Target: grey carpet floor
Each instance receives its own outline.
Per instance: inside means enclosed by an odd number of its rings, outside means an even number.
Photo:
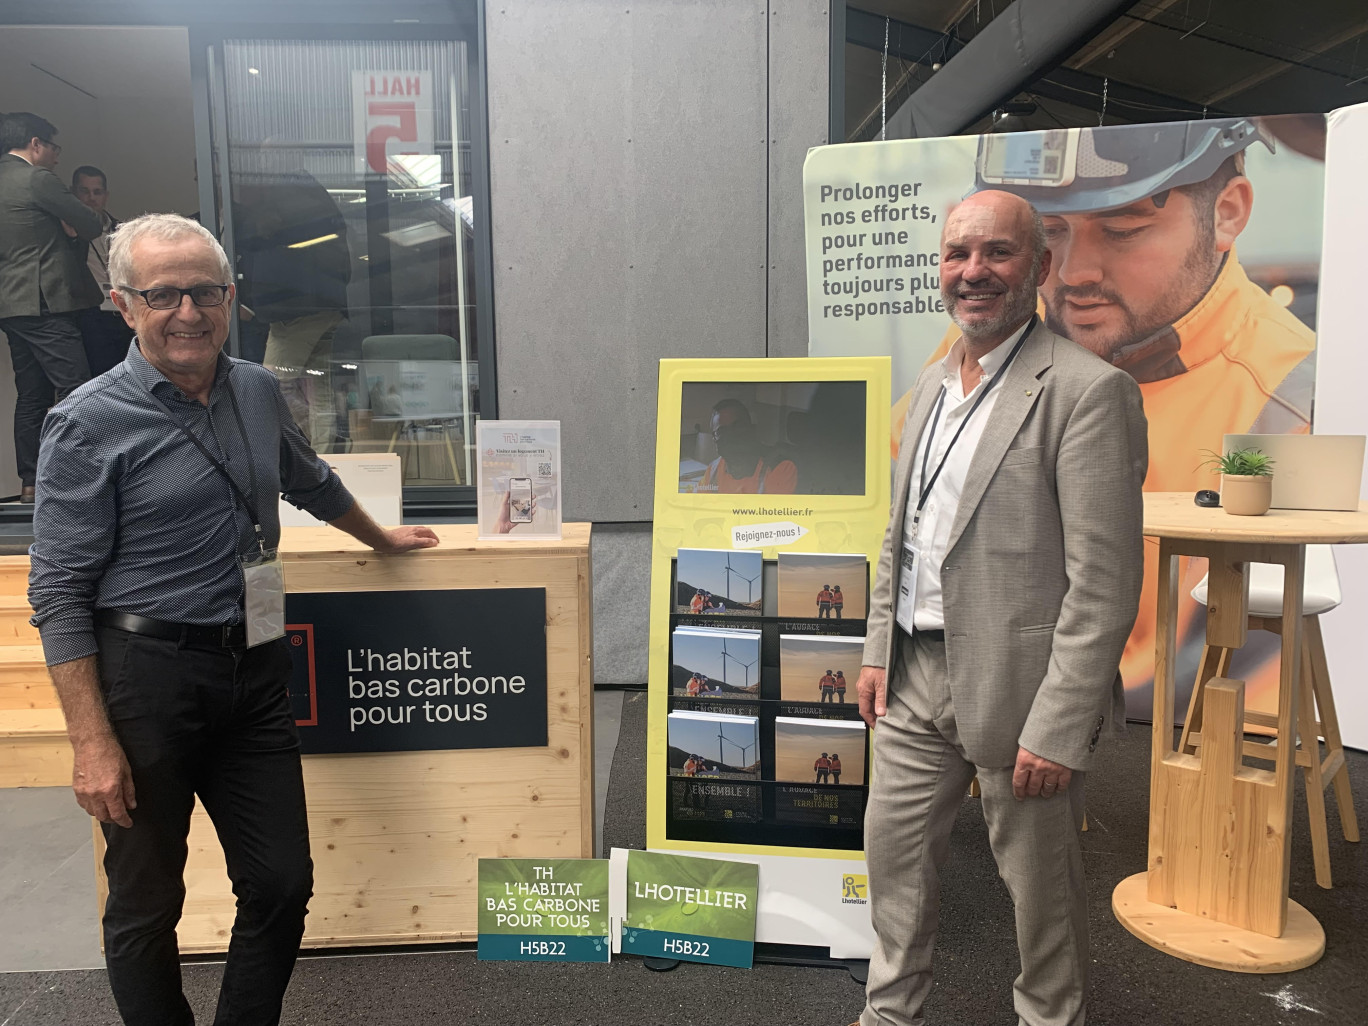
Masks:
[[[842,1026],[858,1016],[863,992],[845,971],[762,964],[749,971],[690,965],[665,973],[650,973],[637,958],[623,957],[606,966],[480,963],[468,951],[303,958],[296,971],[282,1021],[286,1024],[527,1024],[602,1024]],[[1091,1026],[1311,1026],[1338,1026],[1368,1022],[1368,845],[1350,845],[1332,830],[1331,855],[1336,887],[1326,892],[1315,886],[1302,795],[1297,797],[1291,892],[1325,927],[1328,951],[1319,963],[1297,973],[1264,977],[1223,973],[1184,963],[1147,947],[1124,931],[1109,911],[1114,884],[1145,866],[1149,728],[1138,726],[1111,747],[1104,764],[1088,781],[1091,829],[1083,837],[1090,889],[1093,963]],[[930,1026],[1013,1026],[1010,992],[1016,961],[1011,909],[987,848],[986,831],[977,801],[966,800],[954,836],[943,901],[936,984],[927,1010]],[[54,1024],[115,1025],[117,1021],[102,971],[0,974],[0,1026]],[[604,847],[639,847],[644,841],[646,696],[628,693],[607,801]],[[185,967],[185,987],[201,1022],[209,1022],[221,967],[202,963]],[[1360,819],[1368,828],[1368,754],[1349,753]]]

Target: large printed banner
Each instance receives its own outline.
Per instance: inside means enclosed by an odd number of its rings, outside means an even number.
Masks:
[[[988,188],[1008,191],[1028,199],[1042,214],[1053,263],[1039,300],[1048,327],[1129,371],[1140,385],[1149,422],[1150,462],[1146,491],[1193,491],[1216,484],[1201,462],[1204,451],[1220,450],[1225,433],[1309,432],[1315,374],[1315,323],[1321,242],[1325,121],[1316,115],[1229,119],[826,146],[811,151],[803,169],[811,356],[880,354],[893,358],[891,449],[896,450],[912,384],[923,365],[942,357],[957,336],[939,296],[939,238],[945,215],[964,196]],[[1147,539],[1146,578],[1139,617],[1121,665],[1132,716],[1151,716],[1158,544]],[[1275,636],[1253,635],[1230,672],[1247,680],[1249,707],[1270,709],[1277,678]],[[1188,595],[1206,570],[1204,560],[1184,560],[1178,682],[1194,680],[1206,613]]]

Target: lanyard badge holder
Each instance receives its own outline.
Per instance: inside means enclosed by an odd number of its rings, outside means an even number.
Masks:
[[[240,556],[244,580],[246,643],[249,648],[283,637],[285,633],[284,587],[283,568],[276,549],[266,548],[260,525],[254,523],[259,551]]]
[[[276,548],[268,548],[255,506],[242,491],[227,469],[158,397],[149,392],[150,397],[158,404],[172,421],[226,479],[235,498],[250,518],[254,530],[256,550],[238,556],[244,582],[244,606],[246,643],[248,649],[285,636],[284,584],[283,569]],[[228,386],[227,391],[247,455],[250,491],[254,497],[257,491],[255,469],[251,454],[251,446],[232,388]]]
[[[1035,326],[1034,315],[1001,367],[995,373],[973,404],[949,442],[929,480],[927,470],[937,428],[947,393],[943,385],[928,422],[928,432],[919,479],[923,482],[914,511],[911,532],[904,536],[900,564],[896,610],[896,621],[910,635],[915,631],[914,616],[922,551],[919,545],[919,528],[924,508],[956,442],[987,396],[1003,376]]]

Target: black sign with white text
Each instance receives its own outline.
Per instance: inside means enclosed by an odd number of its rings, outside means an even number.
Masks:
[[[507,589],[372,592],[300,593],[286,595],[287,636],[295,662],[289,690],[305,754],[546,746],[547,738],[546,594],[544,589]]]

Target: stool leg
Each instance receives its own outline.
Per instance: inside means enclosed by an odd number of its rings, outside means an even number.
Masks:
[[[1318,616],[1307,616],[1305,620],[1306,647],[1310,652],[1313,687],[1316,703],[1319,709],[1321,726],[1325,739],[1327,758],[1343,752],[1343,748],[1328,670],[1328,665]],[[1332,778],[1344,837],[1351,842],[1359,842],[1359,830],[1353,802],[1347,765],[1341,765]]]
[[[1324,797],[1324,781],[1321,774],[1320,741],[1316,727],[1310,646],[1303,643],[1299,692],[1298,727],[1302,750],[1309,758],[1303,767],[1316,880],[1320,887],[1328,889],[1332,887],[1329,847]]]
[[[443,428],[443,434],[446,451],[453,474],[453,479],[456,484],[465,484],[462,480],[460,471],[451,441],[451,437],[449,427],[444,425]]]
[[[1191,743],[1190,734],[1201,732],[1205,687],[1208,682],[1216,677],[1225,677],[1228,673],[1233,650],[1208,644],[1204,645],[1197,676],[1190,699],[1188,712],[1184,720],[1177,751],[1182,754],[1196,754],[1197,746]]]

